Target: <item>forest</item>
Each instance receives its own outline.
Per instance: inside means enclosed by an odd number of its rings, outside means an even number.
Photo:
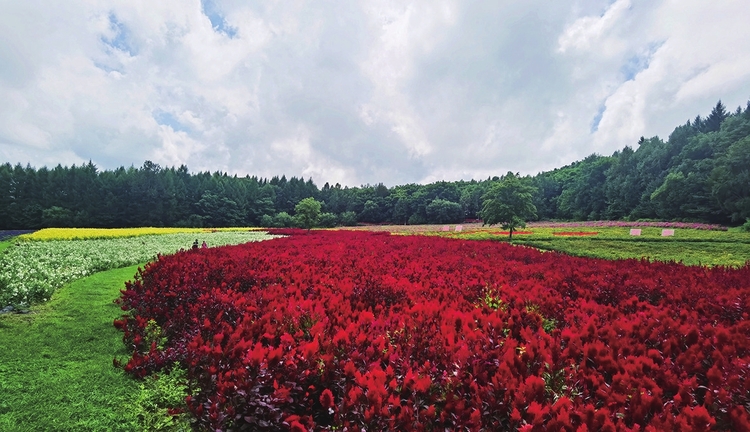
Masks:
[[[383,184],[343,187],[339,184],[318,186],[311,179],[279,177],[233,176],[220,172],[191,173],[187,166],[164,167],[147,160],[141,167],[100,170],[91,162],[79,166],[42,168],[4,163],[0,167],[0,229],[34,229],[46,227],[104,227],[169,226],[212,227],[245,226],[286,227],[295,225],[295,204],[311,196],[322,203],[319,226],[353,225],[359,223],[389,223],[394,224],[457,223],[478,218],[483,196],[490,186],[503,178],[498,176],[480,180],[410,184],[387,187]],[[739,225],[750,219],[750,103],[731,112],[719,101],[706,117],[698,116],[675,128],[665,142],[661,137],[641,138],[632,149],[629,145],[609,156],[593,154],[569,165],[522,179],[533,187],[537,218],[541,220],[624,220],[663,219]]]

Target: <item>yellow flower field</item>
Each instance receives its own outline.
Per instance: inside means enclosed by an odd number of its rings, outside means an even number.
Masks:
[[[48,228],[40,230],[30,234],[25,234],[17,237],[22,240],[44,241],[57,240],[74,240],[97,239],[119,238],[136,237],[146,235],[173,234],[180,233],[196,233],[258,230],[258,228],[239,227],[227,228],[169,228],[144,227],[140,228]]]

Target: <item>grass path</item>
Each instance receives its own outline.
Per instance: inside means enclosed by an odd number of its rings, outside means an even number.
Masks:
[[[127,404],[138,393],[138,383],[111,365],[114,356],[124,358],[127,354],[121,341],[121,334],[111,324],[121,313],[119,307],[113,303],[125,281],[131,279],[137,271],[137,265],[99,273],[72,283],[55,293],[48,303],[32,308],[32,313],[25,315],[0,315],[0,431],[136,431],[136,424]]]

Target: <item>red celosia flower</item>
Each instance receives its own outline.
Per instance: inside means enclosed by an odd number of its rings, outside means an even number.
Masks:
[[[332,408],[334,405],[334,398],[332,393],[329,389],[325,389],[322,393],[320,397],[320,401],[321,405],[325,408]]]
[[[307,432],[307,428],[298,421],[294,420],[290,425],[291,432]]]
[[[430,377],[428,376],[421,376],[423,377],[419,377],[415,380],[414,389],[418,392],[424,392],[428,391],[431,385],[432,381]]]
[[[628,260],[615,262],[571,257],[492,242],[349,232],[326,232],[301,235],[238,246],[209,249],[204,253],[163,256],[140,271],[135,281],[127,284],[119,303],[127,314],[114,323],[133,353],[124,370],[139,378],[177,363],[186,366],[193,391],[188,406],[199,428],[213,430],[236,429],[273,430],[281,417],[289,427],[302,430],[320,427],[377,430],[471,430],[480,427],[491,429],[510,420],[510,427],[544,430],[666,430],[747,430],[750,381],[750,265],[739,269],[686,267],[678,264]],[[332,389],[337,391],[342,409],[332,415],[327,411],[337,407]]]

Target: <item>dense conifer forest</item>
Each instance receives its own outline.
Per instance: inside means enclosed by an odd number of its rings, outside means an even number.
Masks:
[[[352,225],[360,222],[405,224],[452,223],[478,218],[484,193],[499,177],[481,180],[411,184],[388,187],[382,184],[353,187],[326,184],[319,188],[311,179],[281,176],[269,179],[252,176],[239,177],[220,172],[191,173],[187,166],[166,167],[147,161],[142,166],[100,171],[92,162],[79,166],[48,168],[6,164],[0,166],[0,229],[32,229],[44,227],[99,227],[178,226],[212,227],[235,226],[290,226],[294,224],[294,207],[301,200],[310,196],[322,202],[321,226]],[[750,103],[731,112],[719,101],[706,118],[699,116],[676,127],[666,140],[656,136],[644,139],[609,156],[593,154],[568,166],[522,178],[535,187],[534,202],[539,220],[662,219],[693,221],[738,225],[750,218]]]

